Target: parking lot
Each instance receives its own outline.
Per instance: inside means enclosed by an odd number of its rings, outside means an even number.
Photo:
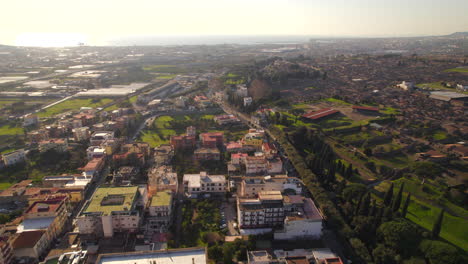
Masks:
[[[237,235],[239,235],[239,232],[238,232],[236,227],[237,223],[237,218],[235,206],[236,202],[232,202],[226,203],[228,202],[223,202],[221,207],[221,211],[222,219],[224,219],[226,226],[228,229],[228,235],[232,236]]]

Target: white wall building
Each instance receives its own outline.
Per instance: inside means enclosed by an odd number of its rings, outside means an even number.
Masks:
[[[209,194],[221,194],[226,192],[227,188],[227,183],[226,179],[224,175],[209,175],[205,172],[201,172],[198,174],[185,174],[183,178],[184,189],[185,193],[188,197],[198,197],[198,195],[202,193]]]
[[[2,156],[5,166],[9,166],[25,161],[26,157],[26,155],[24,149],[20,149],[15,151],[3,154]]]

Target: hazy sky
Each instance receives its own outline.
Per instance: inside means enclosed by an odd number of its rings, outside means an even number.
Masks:
[[[82,41],[94,45],[101,45],[111,38],[144,35],[311,35],[338,36],[403,36],[448,34],[457,31],[468,31],[468,0],[462,0],[1,0],[0,23],[0,43],[28,45],[41,42],[45,37],[53,45],[59,37],[63,43]]]

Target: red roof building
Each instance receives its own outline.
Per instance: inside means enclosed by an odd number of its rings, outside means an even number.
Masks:
[[[352,107],[353,111],[357,111],[372,112],[379,112],[379,108],[375,107],[371,107],[359,106],[354,106]]]
[[[212,148],[221,147],[223,144],[224,140],[224,136],[223,132],[207,132],[209,133],[204,133],[200,134],[200,139],[202,143],[202,146],[206,148]]]
[[[309,112],[303,115],[302,117],[313,120],[318,120],[322,118],[331,116],[335,114],[339,113],[339,111],[331,108],[327,108],[323,109],[316,111]]]

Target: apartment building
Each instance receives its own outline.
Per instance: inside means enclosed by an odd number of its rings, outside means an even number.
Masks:
[[[192,149],[195,148],[196,144],[196,140],[195,136],[181,135],[183,136],[171,136],[170,141],[170,143],[174,150]]]
[[[226,179],[224,175],[209,175],[205,172],[201,172],[198,174],[184,174],[183,181],[185,194],[189,197],[197,197],[201,194],[224,194],[227,190],[227,183]]]
[[[154,149],[154,158],[155,164],[156,166],[169,165],[174,155],[174,151],[171,145],[167,144],[163,144]]]
[[[75,141],[79,142],[83,141],[87,141],[90,137],[90,132],[89,127],[77,127],[79,128],[75,128],[72,130]]]
[[[202,147],[207,148],[220,148],[223,146],[224,140],[224,136],[223,132],[209,132],[207,133],[201,133],[200,135],[200,139]]]
[[[6,153],[2,155],[3,163],[4,161],[5,166],[9,166],[14,165],[18,163],[24,162],[26,159],[26,154],[23,148],[18,150]]]
[[[194,151],[194,159],[198,161],[205,161],[210,160],[219,161],[221,158],[221,154],[218,148],[199,148]]]
[[[97,237],[112,237],[115,232],[135,232],[139,229],[140,215],[139,211],[135,209],[139,195],[138,187],[134,186],[126,187],[105,187],[97,188],[91,199],[87,201],[82,211],[76,219],[79,233],[83,235],[91,235]]]
[[[90,145],[93,146],[98,146],[108,140],[113,140],[114,138],[114,132],[112,131],[95,131],[91,136],[90,141]]]
[[[258,193],[258,198],[237,198],[237,202],[238,224],[241,229],[267,229],[271,230],[273,228],[282,226],[284,221],[284,214],[283,197],[280,191],[275,191],[265,192],[266,191]]]
[[[172,211],[173,193],[170,191],[160,191],[162,192],[157,192],[153,195],[152,195],[148,206],[149,216],[146,220],[146,231],[151,233],[158,232],[165,232],[170,224],[171,223]]]
[[[56,138],[52,139],[46,140],[39,142],[39,148],[40,152],[46,152],[50,150],[54,150],[61,153],[69,151],[68,150],[68,142],[66,139],[60,138]]]

